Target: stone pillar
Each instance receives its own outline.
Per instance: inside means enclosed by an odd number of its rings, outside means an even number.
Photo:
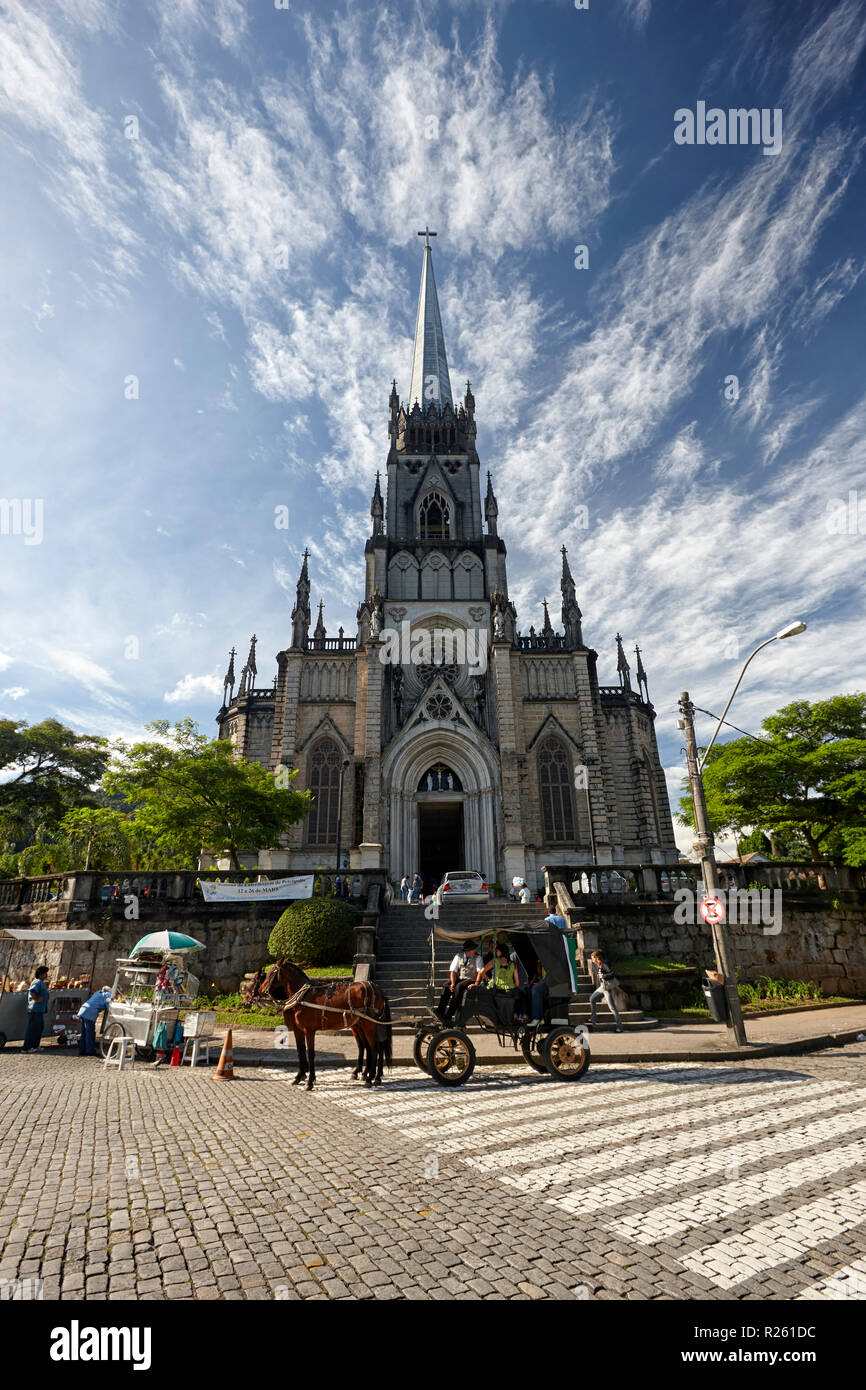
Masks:
[[[574,680],[579,709],[580,725],[584,743],[584,760],[588,766],[590,803],[592,808],[593,828],[599,863],[611,863],[611,834],[604,777],[607,766],[607,758],[601,725],[602,713],[593,700],[591,680],[585,653],[575,653],[573,657]]]
[[[360,845],[362,868],[386,868],[386,855],[382,840],[381,799],[382,795],[381,774],[382,720],[384,679],[384,666],[379,658],[384,646],[380,638],[371,638],[366,651],[366,703],[364,725],[364,807],[363,826],[364,842]]]
[[[302,652],[292,649],[280,655],[284,658],[280,663],[280,678],[274,724],[271,764],[272,769],[280,762],[290,767],[294,765],[296,748],[297,712],[301,674],[304,658]]]
[[[518,736],[511,664],[512,649],[509,641],[500,639],[492,643],[493,677],[496,691],[502,787],[503,821],[503,883],[508,884],[514,876],[525,877],[525,857],[523,839],[517,743]],[[498,879],[500,866],[495,861],[485,869],[491,878]]]

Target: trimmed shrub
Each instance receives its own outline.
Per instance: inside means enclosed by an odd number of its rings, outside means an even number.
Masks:
[[[332,964],[352,959],[354,952],[353,928],[360,920],[361,914],[347,903],[333,898],[315,898],[294,902],[281,916],[271,932],[268,944],[269,955],[274,959],[285,956],[299,966]]]

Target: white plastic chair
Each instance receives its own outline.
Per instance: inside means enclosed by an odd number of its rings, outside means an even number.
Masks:
[[[188,1048],[192,1048],[190,1063],[193,1068],[198,1064],[200,1051],[203,1046],[205,1050],[205,1064],[210,1065],[210,1047],[214,1040],[211,1036],[201,1037],[195,1036],[184,1038],[183,1051],[181,1059],[181,1065],[187,1060]]]
[[[135,1040],[132,1036],[122,1035],[111,1039],[104,1063],[104,1067],[111,1065],[118,1065],[118,1071],[122,1071],[127,1063],[134,1068],[135,1062]]]

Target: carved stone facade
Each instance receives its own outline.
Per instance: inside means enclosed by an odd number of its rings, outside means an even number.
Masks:
[[[562,632],[554,631],[545,602],[542,627],[521,634],[508,592],[505,543],[498,535],[498,509],[489,473],[482,503],[474,398],[468,382],[462,401],[454,407],[428,241],[425,246],[412,381],[424,396],[405,403],[391,386],[385,496],[377,475],[371,506],[371,534],[365,548],[366,582],[354,636],[328,637],[321,608],[312,634],[308,556],[304,555],[292,617],[292,643],[278,655],[274,689],[255,688],[255,638],[236,695],[231,655],[218,734],[275,772],[281,764],[299,770],[295,786],[314,790],[317,805],[304,823],[289,828],[282,850],[260,852],[261,866],[296,870],[334,863],[339,827],[342,856],[355,868],[386,867],[394,879],[420,869],[428,889],[446,869],[471,868],[506,886],[516,874],[541,885],[540,865],[576,855],[600,863],[669,862],[678,855],[639,649],[635,691],[619,635],[616,686],[599,686],[596,652],[584,643],[574,581],[562,547]]]

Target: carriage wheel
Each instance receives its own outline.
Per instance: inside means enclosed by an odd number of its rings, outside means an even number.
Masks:
[[[428,1074],[427,1055],[429,1045],[436,1031],[436,1030],[428,1028],[416,1032],[413,1048],[413,1057],[416,1064],[421,1070]]]
[[[110,1022],[103,1030],[99,1038],[98,1042],[100,1054],[103,1059],[107,1057],[110,1044],[116,1038],[123,1036],[123,1028],[121,1024],[117,1022]]]
[[[447,1028],[433,1034],[427,1053],[427,1070],[434,1081],[443,1086],[457,1086],[466,1082],[474,1070],[476,1059],[475,1049],[469,1037],[463,1031],[452,1028]]]
[[[539,1044],[538,1039],[525,1030],[520,1043],[523,1056],[526,1062],[537,1072],[544,1073],[548,1070],[543,1057],[543,1043]]]
[[[586,1040],[571,1027],[561,1026],[552,1030],[544,1043],[542,1056],[549,1074],[555,1078],[564,1081],[573,1081],[578,1079],[587,1071],[590,1060],[590,1051]]]

